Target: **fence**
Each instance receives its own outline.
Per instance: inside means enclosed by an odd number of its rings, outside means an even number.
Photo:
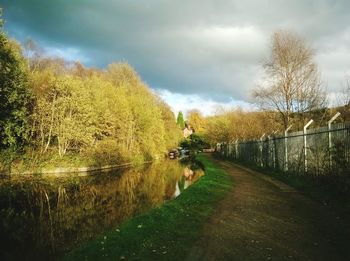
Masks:
[[[350,122],[345,123],[330,124],[326,127],[311,129],[307,130],[307,125],[304,131],[289,133],[286,131],[284,135],[278,135],[274,134],[267,136],[263,135],[259,140],[251,141],[218,144],[218,150],[225,157],[249,163],[264,168],[297,174],[308,174],[317,176],[324,175],[345,175],[350,177]]]

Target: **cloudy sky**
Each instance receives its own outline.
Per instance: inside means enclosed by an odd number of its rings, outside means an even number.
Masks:
[[[291,29],[300,34],[316,51],[316,60],[329,93],[334,97],[343,87],[346,74],[350,75],[350,1],[344,0],[220,0],[96,0],[0,0],[0,6],[4,8],[5,28],[9,35],[22,42],[30,38],[51,54],[62,56],[70,60],[79,60],[88,66],[97,66],[102,68],[114,61],[127,61],[138,71],[144,81],[161,95],[173,108],[175,112],[197,107],[205,114],[211,114],[219,105],[249,107],[251,102],[250,93],[262,76],[262,63],[269,53],[270,37],[273,32],[280,29]]]

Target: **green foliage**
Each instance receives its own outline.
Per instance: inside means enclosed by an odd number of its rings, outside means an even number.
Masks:
[[[201,136],[194,133],[189,136],[189,137],[185,139],[181,142],[180,146],[186,149],[196,151],[201,150],[205,148],[210,148],[210,144],[207,143]]]
[[[179,111],[178,113],[176,122],[178,127],[181,129],[184,129],[185,127],[185,123],[182,111]]]
[[[220,169],[202,155],[197,158],[204,164],[205,170],[205,175],[193,185],[188,188],[175,200],[170,201],[159,208],[155,208],[146,214],[132,219],[125,223],[120,227],[80,247],[66,256],[64,260],[118,260],[122,259],[133,260],[184,260],[184,259],[198,239],[203,228],[204,223],[213,212],[215,207],[218,203],[232,187],[232,181],[224,170]]]
[[[20,46],[15,42],[9,39],[5,33],[2,30],[1,23],[0,25],[0,149],[6,149],[17,150],[22,149],[25,144],[28,140],[29,120],[29,116],[31,112],[32,95],[30,89],[28,88],[27,69],[27,64],[22,55]]]

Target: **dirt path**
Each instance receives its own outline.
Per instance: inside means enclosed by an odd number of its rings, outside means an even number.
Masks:
[[[218,206],[214,215],[207,224],[199,241],[195,244],[186,260],[193,260],[350,260],[350,225],[346,221],[332,213],[329,209],[307,198],[289,186],[265,175],[247,170],[230,163],[213,160],[233,177],[234,189]]]

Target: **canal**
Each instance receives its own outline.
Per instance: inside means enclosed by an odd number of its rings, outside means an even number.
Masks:
[[[55,260],[78,245],[91,239],[133,217],[144,213],[153,208],[159,207],[165,202],[173,199],[180,195],[184,190],[205,173],[194,161],[183,162],[166,160],[162,162],[146,165],[136,168],[95,173],[84,177],[79,177],[74,174],[59,178],[55,177],[26,176],[6,177],[0,179],[0,260]]]

